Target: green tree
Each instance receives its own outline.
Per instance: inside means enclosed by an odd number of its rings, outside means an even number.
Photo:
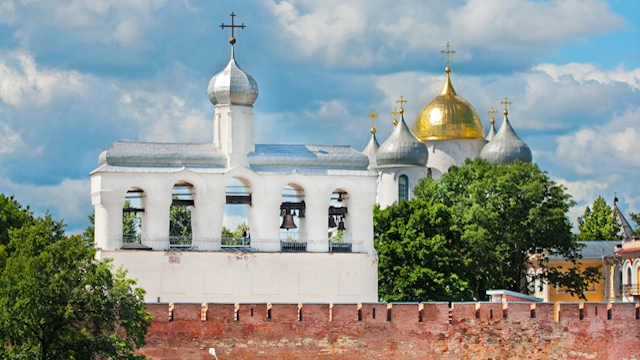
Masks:
[[[16,201],[13,196],[6,197],[4,194],[0,194],[0,246],[9,244],[9,229],[19,228],[29,221],[33,219],[33,215],[28,206],[24,209],[21,204]]]
[[[234,237],[234,233],[226,227],[224,225],[222,228],[222,235],[220,235],[224,238],[232,238]]]
[[[459,257],[460,244],[452,232],[452,215],[447,207],[442,204],[427,203],[423,198],[410,201],[403,201],[382,211],[378,206],[374,210],[375,246],[378,252],[379,264],[378,276],[380,297],[385,301],[458,301],[469,299],[473,296],[466,281],[461,276]]]
[[[126,278],[126,273],[120,269],[114,275],[110,261],[96,261],[95,249],[79,236],[65,236],[63,224],[52,219],[49,214],[20,227],[9,231],[8,255],[0,272],[0,358],[11,359],[79,359],[102,358],[135,359],[145,357],[134,355],[134,351],[145,344],[144,338],[151,319],[144,306],[144,290],[135,287],[135,281]]]
[[[136,212],[123,211],[123,235],[130,235],[137,236],[140,232],[140,218],[136,214]],[[125,200],[124,204],[123,209],[131,209],[131,204],[130,200]]]
[[[637,226],[633,230],[632,232],[634,236],[640,236],[640,213],[630,213],[630,216],[632,220],[635,224]]]
[[[404,206],[417,202],[422,202],[410,209],[414,213],[422,207],[427,211],[434,207],[444,206],[440,212],[450,214],[449,224],[443,224],[444,228],[435,226],[418,227],[416,221],[405,231],[403,241],[411,243],[415,249],[431,246],[427,240],[437,235],[445,237],[450,247],[448,264],[417,263],[413,260],[409,267],[421,266],[439,273],[455,275],[459,280],[455,283],[466,288],[456,292],[470,301],[469,293],[477,300],[486,298],[486,289],[504,289],[520,292],[528,290],[528,280],[525,273],[532,254],[539,254],[535,260],[537,266],[544,266],[548,270],[539,276],[543,281],[566,288],[568,292],[582,297],[590,281],[598,278],[598,269],[590,268],[581,273],[578,266],[580,245],[571,237],[571,224],[566,214],[574,202],[564,188],[554,182],[534,164],[518,162],[510,165],[493,165],[479,158],[473,161],[467,160],[462,167],[453,167],[438,180],[423,179],[414,190],[416,198]],[[378,250],[380,254],[380,268],[390,267],[379,271],[396,277],[390,282],[407,281],[392,272],[404,259],[383,259],[384,252]],[[571,265],[563,269],[547,268],[549,256],[560,256],[567,259]],[[377,240],[394,228],[384,223],[376,223]],[[448,293],[430,294],[430,298],[447,298]],[[407,286],[419,287],[410,280],[406,287],[399,287],[401,292],[407,292]],[[381,297],[392,295],[384,292],[389,287],[380,285]],[[422,301],[419,297],[406,297],[406,301]]]
[[[191,237],[192,235],[191,212],[190,207],[186,206],[176,205],[171,205],[170,210],[170,236]]]
[[[616,216],[611,207],[606,203],[605,199],[600,196],[593,201],[592,207],[586,206],[583,216],[578,217],[579,240],[620,240],[623,238],[619,235],[620,229],[620,225],[618,224]]]

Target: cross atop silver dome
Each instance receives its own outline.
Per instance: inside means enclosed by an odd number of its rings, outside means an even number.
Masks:
[[[239,67],[235,60],[234,47],[236,40],[234,32],[236,28],[243,29],[247,27],[243,24],[239,25],[235,25],[234,19],[236,15],[232,12],[230,15],[232,20],[231,25],[221,24],[221,29],[231,28],[232,34],[229,40],[231,47],[231,58],[227,66],[220,72],[212,77],[208,86],[208,96],[210,100],[214,105],[223,104],[246,105],[252,105],[257,99],[259,93],[257,83],[254,78]]]

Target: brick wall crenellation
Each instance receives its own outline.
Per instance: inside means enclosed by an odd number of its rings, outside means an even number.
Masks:
[[[554,321],[554,303],[516,303],[452,303],[414,303],[386,304],[382,303],[346,304],[148,304],[147,309],[155,317],[147,336],[147,344],[140,352],[154,359],[212,359],[207,350],[215,347],[219,360],[265,358],[305,359],[321,357],[332,359],[358,359],[371,357],[433,359],[514,358],[542,359],[563,357],[571,354],[600,359],[639,359],[640,349],[640,323],[638,305],[631,303],[557,303],[558,321]]]

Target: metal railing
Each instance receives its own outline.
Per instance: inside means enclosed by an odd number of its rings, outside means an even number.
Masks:
[[[638,284],[627,284],[622,286],[622,293],[626,296],[631,296],[640,295],[640,285]]]
[[[243,248],[243,251],[258,252],[269,252],[276,253],[280,252],[347,253],[363,253],[363,242],[327,240],[308,240],[305,232],[276,239],[260,239],[237,237],[205,238],[199,238],[179,236],[142,236],[138,234],[127,234],[116,240],[116,248],[121,249],[140,250],[140,247],[125,245],[136,244],[148,250],[161,251],[174,250],[208,252],[230,251],[234,248]]]
[[[221,242],[221,246],[226,247],[250,247],[251,243],[251,239],[247,237],[222,237]]]
[[[141,235],[139,234],[123,234],[122,241],[123,244],[141,244]]]

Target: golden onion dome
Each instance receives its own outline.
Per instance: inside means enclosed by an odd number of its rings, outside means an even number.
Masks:
[[[468,139],[484,139],[485,135],[482,123],[474,108],[464,99],[456,93],[451,83],[450,74],[450,68],[446,67],[446,78],[445,83],[440,93],[420,111],[413,126],[412,132],[421,140],[432,140],[455,139],[459,138]]]

